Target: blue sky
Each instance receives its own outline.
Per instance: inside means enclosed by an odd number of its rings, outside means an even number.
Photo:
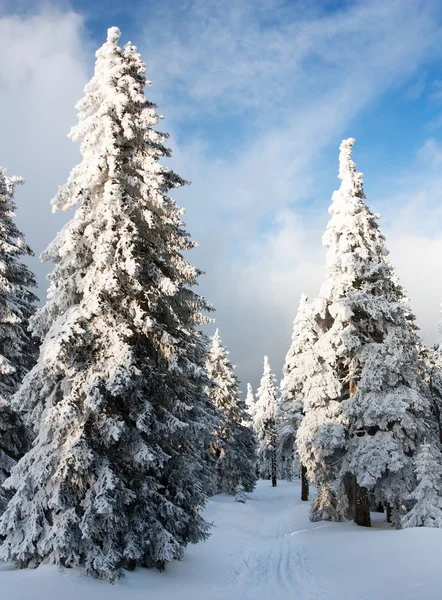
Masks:
[[[0,0],[0,33],[5,51],[0,55],[0,162],[12,173],[23,175],[28,183],[18,193],[18,222],[38,255],[68,217],[51,214],[49,202],[78,159],[78,148],[65,137],[76,120],[74,106],[93,71],[95,49],[104,42],[108,26],[118,25],[122,31],[122,44],[130,39],[142,51],[153,85],[147,92],[165,118],[160,127],[171,134],[172,166],[193,185],[176,193],[177,201],[187,209],[186,222],[193,237],[201,243],[191,261],[208,272],[201,280],[200,291],[214,303],[218,325],[242,379],[257,384],[265,352],[279,376],[300,294],[316,295],[324,273],[324,252],[321,242],[331,195],[337,184],[338,145],[344,137],[356,137],[355,159],[364,176],[369,207],[382,214],[381,224],[400,278],[407,291],[427,342],[438,338],[439,308],[442,297],[441,259],[442,251],[442,5],[436,0],[372,0],[363,2],[256,0],[197,0],[55,1]],[[45,275],[51,266],[32,262],[41,282],[40,297],[45,298]]]

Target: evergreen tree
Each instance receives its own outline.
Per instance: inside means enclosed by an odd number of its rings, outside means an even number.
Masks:
[[[401,522],[403,527],[442,527],[442,491],[441,487],[442,475],[442,456],[440,450],[433,444],[426,443],[421,446],[416,454],[414,462],[417,484],[415,489],[406,499],[416,501],[411,510],[403,517]]]
[[[442,445],[442,358],[441,349],[439,345],[429,348],[422,344],[420,353],[424,369],[423,377],[428,385],[430,394],[431,410],[433,416],[432,423],[436,436]]]
[[[217,329],[213,337],[207,361],[207,371],[211,384],[209,390],[209,395],[213,404],[220,414],[220,424],[215,435],[216,439],[213,450],[216,459],[214,488],[215,493],[222,492],[234,495],[239,489],[249,492],[253,491],[256,483],[255,469],[256,457],[255,453],[256,449],[254,434],[251,428],[244,401],[240,399],[239,382],[234,372],[235,367],[230,362],[227,349],[223,346]]]
[[[249,382],[247,385],[247,392],[245,401],[246,405],[247,414],[250,421],[256,444],[257,440],[257,432],[255,428],[256,398],[253,391],[252,385]],[[257,449],[256,445],[255,460],[255,474],[257,479],[259,476],[259,466],[256,455]]]
[[[36,284],[35,277],[22,261],[22,257],[34,255],[32,251],[25,242],[23,234],[19,231],[14,222],[15,212],[14,196],[16,185],[24,182],[21,178],[7,176],[5,169],[0,168],[0,440],[0,485],[9,475],[12,467],[26,450],[29,444],[29,433],[24,427],[18,414],[11,406],[11,399],[26,374],[35,362],[37,349],[28,332],[29,319],[35,310],[34,304],[37,299],[31,290]],[[0,513],[4,511],[7,501],[7,493],[0,487]]]
[[[257,393],[257,398],[255,406],[254,423],[254,427],[257,438],[258,446],[257,450],[258,460],[258,468],[259,476],[264,479],[272,479],[272,486],[277,486],[277,447],[278,443],[276,425],[277,396],[276,377],[271,371],[269,360],[265,355],[263,375]]]
[[[254,396],[253,389],[250,383],[247,383],[247,392],[245,401],[246,409],[251,419],[253,420],[254,411],[256,402],[256,400]]]
[[[305,468],[300,465],[296,447],[296,435],[304,414],[303,389],[306,381],[310,375],[309,368],[311,364],[311,353],[317,337],[311,318],[311,309],[306,296],[302,294],[293,328],[292,343],[287,353],[283,370],[283,378],[281,384],[281,396],[277,416],[280,461],[282,477],[290,481],[293,475],[301,470],[302,486],[302,500],[308,500],[308,482]]]
[[[347,139],[340,146],[340,190],[334,193],[330,210],[331,216],[324,238],[324,245],[328,248],[326,278],[314,307],[314,317],[319,335],[314,350],[314,372],[305,395],[305,417],[300,428],[299,451],[315,483],[328,484],[336,480],[345,503],[349,501],[349,513],[359,525],[370,525],[368,491],[374,492],[377,501],[398,507],[400,502],[411,490],[414,484],[412,456],[425,433],[429,414],[428,391],[422,379],[422,368],[418,354],[419,341],[413,317],[402,289],[387,258],[388,252],[377,222],[379,216],[370,212],[364,202],[362,174],[357,172],[351,156],[354,139]]]
[[[339,398],[340,391],[331,362],[327,361],[325,352],[321,355],[318,340],[308,355],[306,370],[309,374],[304,383],[303,390],[303,406],[304,416],[297,431],[296,442],[298,452],[303,469],[303,478],[310,480],[318,489],[310,507],[310,517],[312,521],[325,520],[340,521],[341,517],[337,508],[337,502],[336,493],[333,485],[339,473],[339,465],[345,451],[345,430],[342,422]],[[316,315],[313,311],[318,303],[314,302],[312,308],[312,318],[314,322],[314,329],[319,334],[323,334],[316,320]]]
[[[330,521],[341,521],[341,515],[337,503],[337,499],[335,491],[333,487],[330,483],[325,483],[319,485],[310,507],[310,520],[314,522],[323,520]]]
[[[123,569],[138,566],[164,568],[166,562],[182,556],[184,546],[206,538],[209,530],[200,513],[211,476],[206,461],[217,420],[205,390],[208,383],[205,367],[206,341],[197,330],[208,304],[191,290],[199,274],[184,258],[182,253],[194,247],[181,221],[182,211],[167,193],[185,182],[158,161],[170,153],[164,145],[167,136],[152,129],[159,119],[155,106],[144,98],[145,66],[134,46],[118,47],[119,29],[110,28],[106,42],[96,53],[95,75],[85,88],[85,96],[77,105],[80,123],[71,130],[70,137],[81,142],[82,160],[53,200],[54,210],[66,210],[79,204],[75,215],[44,253],[44,259],[54,261],[47,303],[32,319],[32,330],[44,340],[38,360],[15,399],[27,410],[29,422],[36,421],[38,436],[31,450],[16,464],[6,486],[15,492],[0,522],[0,532],[5,538],[0,550],[3,559],[34,567],[43,562],[69,566],[84,566],[87,572],[109,580],[119,577]]]

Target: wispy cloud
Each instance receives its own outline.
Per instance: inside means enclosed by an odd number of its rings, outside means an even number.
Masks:
[[[30,244],[38,254],[42,251],[64,221],[64,216],[52,217],[49,201],[66,178],[70,169],[78,159],[78,150],[67,138],[67,133],[76,119],[74,105],[81,96],[87,76],[91,50],[83,38],[82,19],[78,14],[43,8],[36,12],[12,15],[0,13],[0,34],[3,49],[0,55],[0,164],[6,166],[10,173],[24,176],[26,184],[17,191],[19,225],[26,235]],[[49,267],[34,260],[31,267],[38,273],[41,283],[40,297],[45,298],[46,287],[44,277]]]
[[[441,27],[434,2],[388,2],[352,3],[334,13],[297,11],[293,4],[269,1],[259,3],[259,9],[244,3],[191,2],[183,5],[178,28],[175,21],[151,16],[146,23],[146,53],[156,96],[177,140],[174,161],[178,171],[195,182],[190,189],[179,194],[188,209],[188,220],[203,249],[199,257],[208,272],[201,285],[218,309],[218,323],[244,378],[257,382],[262,354],[269,353],[279,369],[288,344],[299,296],[303,292],[317,294],[323,273],[324,253],[320,243],[332,191],[337,186],[337,147],[341,139],[352,133],[352,126],[362,112],[385,93],[410,81],[427,59],[434,60]],[[422,257],[422,239],[390,227],[388,221],[384,224],[392,247],[392,259],[396,258],[427,338],[435,331],[434,297],[442,294],[440,286],[433,284],[431,317],[420,289],[427,270],[414,268],[412,261],[403,259],[411,253]],[[214,112],[230,132],[224,145],[209,134]],[[235,138],[237,113],[241,113],[241,129]],[[355,154],[369,140],[360,139]],[[410,195],[401,210],[414,201]],[[203,120],[209,119],[206,131]]]
[[[315,95],[320,102],[333,89],[350,88],[352,81],[358,106],[370,100],[372,96],[399,82],[416,68],[427,53],[434,52],[438,31],[436,13],[437,3],[420,1],[405,3],[396,0],[351,3],[333,12],[320,12],[318,3],[304,4],[270,0],[252,3],[196,1],[180,3],[176,12],[149,9],[149,15],[146,19],[146,40],[145,45],[155,79],[165,95],[180,93],[180,102],[190,101],[197,106],[198,112],[214,110],[231,113],[255,110],[261,115],[266,112],[269,122],[277,122],[276,108],[290,114],[294,107],[309,108]],[[294,104],[286,105],[289,98]]]

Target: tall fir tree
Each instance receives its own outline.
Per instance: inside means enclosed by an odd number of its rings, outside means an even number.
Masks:
[[[0,522],[2,558],[24,566],[51,563],[68,566],[83,566],[88,573],[111,581],[135,566],[164,568],[166,562],[182,556],[185,545],[206,539],[209,527],[201,513],[210,479],[206,458],[217,421],[205,389],[208,383],[205,367],[206,342],[197,329],[209,304],[191,290],[200,273],[183,258],[183,252],[195,247],[181,221],[182,210],[167,193],[185,182],[158,161],[171,153],[164,145],[167,136],[152,129],[159,120],[155,105],[144,98],[145,66],[134,45],[118,46],[120,30],[111,27],[105,44],[96,52],[95,74],[85,89],[85,96],[77,105],[80,121],[70,132],[71,139],[81,142],[82,158],[52,202],[55,211],[80,207],[42,256],[54,262],[47,303],[32,319],[32,330],[44,339],[38,362],[26,378],[15,400],[28,411],[28,421],[37,423],[38,436],[31,450],[18,462],[6,484],[15,493]]]
[[[263,375],[257,393],[257,398],[254,413],[254,428],[257,438],[257,444],[258,468],[259,476],[264,479],[271,479],[273,487],[277,485],[277,450],[278,444],[276,424],[276,420],[277,404],[278,400],[276,378],[272,372],[269,361],[265,355]]]
[[[377,222],[380,215],[372,214],[365,204],[362,177],[351,158],[354,139],[342,141],[340,149],[340,189],[333,194],[330,220],[323,240],[328,250],[326,279],[314,306],[314,317],[319,335],[314,350],[314,372],[305,395],[306,415],[301,425],[298,448],[311,476],[317,483],[328,486],[335,480],[339,485],[339,506],[360,525],[370,525],[368,492],[372,492],[378,502],[391,505],[397,509],[401,501],[414,487],[412,457],[426,432],[429,416],[428,391],[422,377],[422,368],[418,354],[420,344],[408,302],[387,257],[388,252]],[[331,506],[335,502],[330,492]]]
[[[304,412],[304,385],[311,374],[309,368],[312,363],[311,355],[317,336],[311,316],[311,308],[307,296],[303,294],[300,300],[297,314],[294,323],[291,345],[287,353],[283,369],[283,377],[281,383],[281,394],[277,416],[280,461],[282,476],[290,480],[294,473],[300,473],[302,482],[301,500],[308,500],[308,481],[305,467],[300,462],[296,446],[296,437]]]
[[[9,474],[12,467],[30,445],[29,433],[23,425],[19,414],[11,406],[11,400],[26,374],[36,361],[37,347],[28,332],[29,319],[35,311],[35,303],[37,299],[31,289],[37,286],[34,275],[22,261],[22,257],[34,255],[14,221],[15,209],[14,197],[16,185],[23,183],[23,179],[18,177],[8,177],[5,169],[0,168],[0,442],[0,486]],[[7,497],[4,489],[0,487],[0,514],[6,509]]]
[[[240,399],[239,381],[234,372],[235,367],[230,362],[227,349],[222,344],[218,328],[213,337],[207,360],[207,372],[210,380],[209,395],[221,418],[220,424],[216,431],[213,449],[216,462],[214,472],[214,491],[234,494],[241,490],[247,492],[252,492],[256,484],[256,442],[244,401]]]

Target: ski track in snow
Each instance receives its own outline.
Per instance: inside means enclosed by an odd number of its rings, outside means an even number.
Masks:
[[[294,504],[293,494],[287,494],[288,488],[283,485],[276,488],[261,487],[254,493],[250,502],[255,510],[254,531],[248,540],[235,552],[231,554],[231,569],[223,598],[227,600],[254,600],[258,598],[264,600],[324,600],[331,597],[325,595],[320,584],[313,576],[306,551],[303,545],[301,536],[294,538],[293,533],[308,532],[305,528],[306,513],[309,505]],[[260,510],[261,506],[266,508],[266,512]],[[303,529],[296,531],[298,525]],[[312,529],[316,527],[312,523]]]

